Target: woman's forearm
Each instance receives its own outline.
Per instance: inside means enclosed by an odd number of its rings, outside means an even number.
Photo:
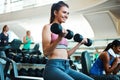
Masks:
[[[73,49],[68,50],[68,56],[70,56],[78,49],[81,44],[82,46],[82,43],[78,43],[77,45],[72,48]]]

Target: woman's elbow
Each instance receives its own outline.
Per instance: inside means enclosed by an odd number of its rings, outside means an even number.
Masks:
[[[44,53],[44,56],[47,57],[49,55],[46,53]]]
[[[105,71],[106,75],[108,75],[112,73],[112,71],[108,70]]]
[[[47,57],[48,56],[48,52],[45,50],[43,50],[44,57],[45,55]]]

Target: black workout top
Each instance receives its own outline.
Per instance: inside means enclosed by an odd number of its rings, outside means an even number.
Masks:
[[[0,36],[0,46],[7,46],[8,44],[9,35],[7,36],[3,33],[1,33]]]

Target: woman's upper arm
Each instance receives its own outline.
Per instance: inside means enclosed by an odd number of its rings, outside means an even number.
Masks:
[[[51,33],[50,29],[48,25],[45,25],[43,28],[42,35],[42,39],[43,51],[44,53],[44,51],[47,47],[48,46],[50,45],[51,39]]]
[[[26,43],[26,37],[24,35],[23,39],[23,43]]]

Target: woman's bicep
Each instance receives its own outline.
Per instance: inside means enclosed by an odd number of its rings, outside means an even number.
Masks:
[[[23,43],[26,43],[26,37],[23,37]]]
[[[48,46],[50,45],[51,39],[51,33],[48,26],[46,26],[43,28],[42,35],[42,41],[43,49],[44,51],[47,47]]]

